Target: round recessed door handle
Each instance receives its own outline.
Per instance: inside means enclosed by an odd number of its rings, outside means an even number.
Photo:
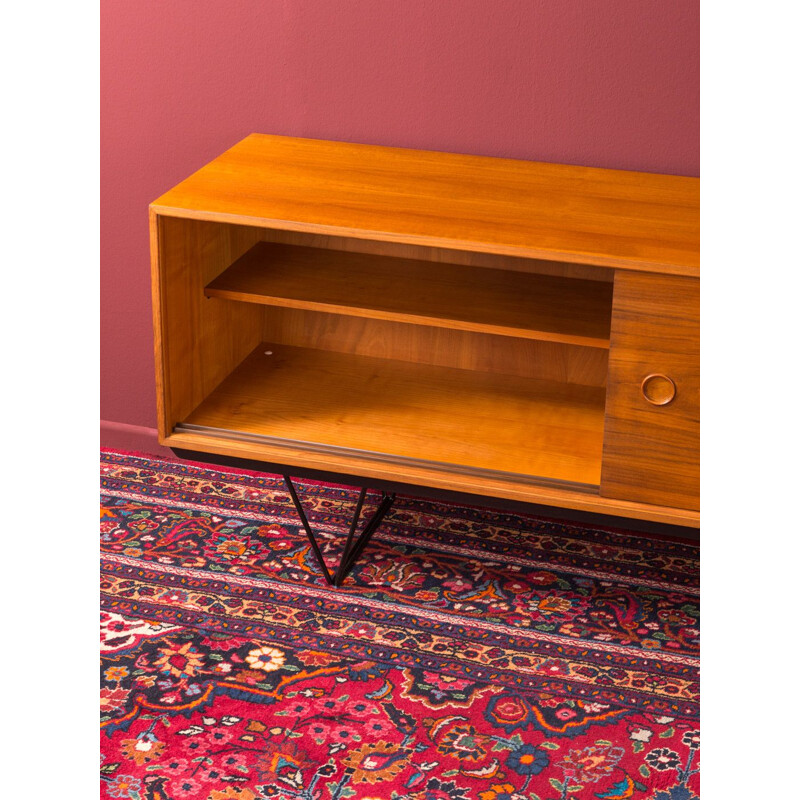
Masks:
[[[648,375],[642,380],[641,387],[641,391],[644,398],[648,403],[657,406],[665,406],[672,402],[676,395],[676,385],[674,381],[666,375],[659,373],[653,373]]]

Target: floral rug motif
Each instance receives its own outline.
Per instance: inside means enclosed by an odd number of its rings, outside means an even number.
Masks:
[[[696,544],[400,496],[340,590],[325,585],[281,478],[103,451],[101,459],[101,797],[137,800],[404,800],[622,800],[695,800],[699,795],[699,553]],[[330,566],[338,562],[357,490],[298,480],[298,489]]]

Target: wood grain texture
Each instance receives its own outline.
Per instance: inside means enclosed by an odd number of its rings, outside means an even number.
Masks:
[[[151,205],[151,238],[159,441],[169,446],[372,478],[689,526],[698,525],[699,389],[699,182],[695,179],[257,135],[250,136]],[[261,252],[272,252],[269,286],[254,263],[223,289],[220,275],[259,241]],[[642,397],[642,379],[655,372],[675,381],[675,399],[665,378],[647,385],[655,406]],[[608,333],[608,294],[613,277],[613,318]],[[404,293],[396,275],[403,274],[412,290]],[[296,247],[322,248],[304,256]]]
[[[542,477],[546,479],[598,485],[600,476],[604,393],[602,389],[360,356],[287,346],[264,342],[186,419],[186,423],[405,458]],[[398,479],[402,479],[402,467],[394,464]]]
[[[170,432],[174,424],[168,412],[169,400],[167,396],[167,380],[166,376],[168,356],[167,350],[168,346],[165,335],[165,323],[162,298],[164,293],[161,266],[163,262],[162,249],[163,236],[159,217],[151,207],[149,213],[149,227],[152,313],[156,396],[156,424],[160,438]]]
[[[250,351],[260,339],[263,325],[263,309],[226,301],[212,302],[203,296],[203,287],[227,267],[231,262],[255,243],[255,232],[237,227],[177,218],[160,217],[153,220],[154,250],[154,316],[159,406],[159,433],[164,436],[209,394]]]
[[[601,491],[604,496],[689,509],[699,509],[699,281],[693,279],[619,272],[616,277],[609,368]],[[661,407],[647,402],[642,393],[642,380],[651,373],[662,373],[675,382],[675,399]]]
[[[451,264],[259,242],[205,288],[206,296],[270,305],[311,310],[546,341],[560,342],[607,349],[609,344],[612,288],[611,284]]]
[[[633,502],[600,496],[597,492],[587,491],[571,486],[559,487],[537,482],[534,478],[521,480],[501,479],[495,476],[453,473],[423,466],[405,467],[401,478],[393,464],[382,461],[356,460],[336,453],[310,453],[305,448],[277,447],[262,443],[222,439],[199,433],[180,432],[169,435],[163,442],[166,446],[233,457],[258,460],[268,463],[331,471],[350,477],[348,482],[356,486],[372,478],[385,481],[402,481],[410,484],[473,494],[477,497],[486,496],[612,515],[624,518],[640,519],[695,528],[699,527],[699,515],[697,511]]]
[[[276,307],[265,309],[263,339],[284,344],[440,366],[444,366],[591,386],[605,386],[608,364],[608,350],[432,327],[294,309]]]
[[[423,246],[391,241],[379,241],[320,234],[261,228],[262,241],[351,252],[364,253],[394,257],[522,272],[613,283],[613,270],[591,265],[512,256]]]
[[[155,201],[152,207],[160,214],[306,232],[516,256],[695,276],[699,274],[699,179],[317,140],[252,134]]]

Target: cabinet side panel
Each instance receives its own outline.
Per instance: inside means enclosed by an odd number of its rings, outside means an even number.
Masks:
[[[244,359],[260,340],[263,323],[263,308],[225,301],[211,303],[203,294],[204,287],[258,240],[258,233],[249,228],[161,216],[158,220],[157,268],[154,277],[154,299],[158,298],[156,347],[159,394],[159,431],[161,438],[170,432],[175,424],[183,419]]]
[[[168,395],[167,382],[165,377],[166,363],[166,338],[164,334],[164,316],[162,310],[161,266],[162,262],[160,247],[162,239],[161,218],[150,208],[149,213],[149,224],[151,267],[151,290],[154,344],[154,356],[158,435],[161,440],[169,433],[167,417],[167,410],[170,405]]]
[[[699,510],[699,279],[641,274],[619,271],[615,280],[601,486],[603,496],[680,508]],[[644,379],[653,374],[663,374],[674,382],[674,399],[664,405],[654,405],[645,398],[642,386]],[[662,387],[669,386],[667,381],[656,379]],[[667,396],[654,396],[654,400],[665,400]]]

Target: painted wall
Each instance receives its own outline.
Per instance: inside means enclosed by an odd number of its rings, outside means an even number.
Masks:
[[[147,210],[150,201],[252,131],[687,175],[699,175],[699,0],[227,0],[103,0],[101,7],[101,326],[101,417],[108,422],[102,440],[113,447],[135,444],[135,434],[155,427]]]

